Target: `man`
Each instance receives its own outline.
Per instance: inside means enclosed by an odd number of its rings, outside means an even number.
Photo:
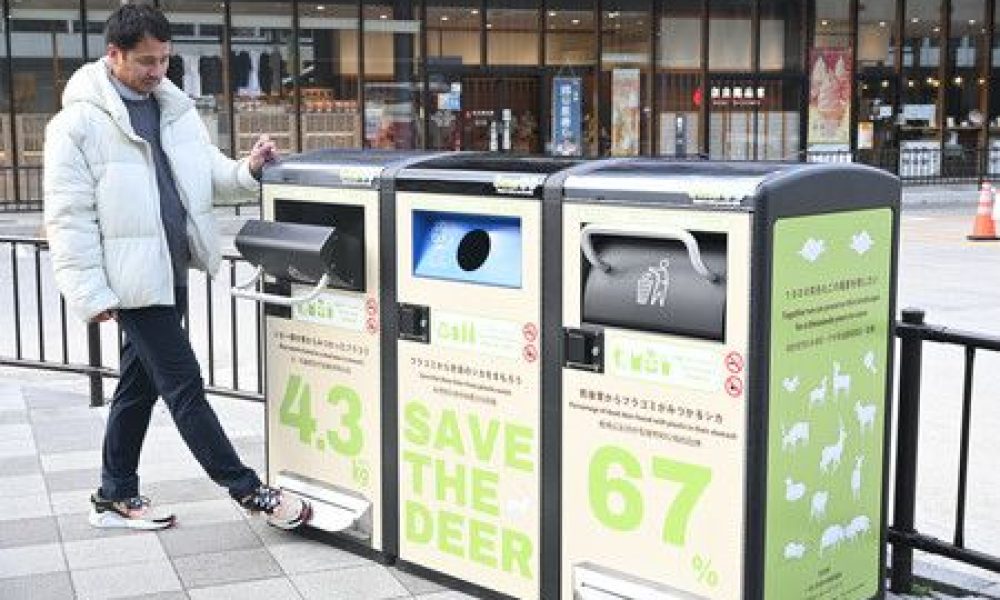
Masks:
[[[104,441],[101,486],[92,497],[91,524],[96,527],[159,529],[173,525],[174,515],[154,515],[148,499],[140,494],[137,469],[142,445],[157,396],[162,396],[184,441],[210,477],[248,511],[265,514],[273,525],[292,529],[307,520],[311,508],[304,501],[263,484],[255,472],[242,463],[205,397],[199,366],[181,324],[187,301],[187,270],[190,265],[216,274],[220,261],[219,239],[212,213],[213,196],[237,196],[257,192],[260,170],[275,153],[274,143],[262,135],[247,158],[234,162],[213,146],[192,101],[165,77],[171,52],[169,23],[160,11],[149,6],[125,4],[106,21],[107,52],[105,58],[83,66],[69,79],[63,97],[63,109],[48,124],[45,143],[45,219],[56,283],[72,310],[85,321],[100,322],[116,318],[126,335],[120,362],[121,376],[110,407]]]

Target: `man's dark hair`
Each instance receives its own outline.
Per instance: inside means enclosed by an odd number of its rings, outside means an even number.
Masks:
[[[171,37],[169,22],[160,10],[150,5],[142,3],[130,3],[122,5],[110,15],[106,23],[105,34],[107,43],[118,47],[124,50],[133,50],[145,36],[148,35],[162,42],[170,41]]]

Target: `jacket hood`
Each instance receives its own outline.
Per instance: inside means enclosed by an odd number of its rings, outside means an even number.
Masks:
[[[127,110],[121,97],[111,81],[111,76],[107,61],[103,58],[84,65],[73,74],[67,83],[62,96],[63,108],[79,102],[92,104],[109,114],[122,125],[129,123]],[[176,119],[194,106],[194,102],[165,77],[153,92],[159,105],[162,121],[167,122]]]

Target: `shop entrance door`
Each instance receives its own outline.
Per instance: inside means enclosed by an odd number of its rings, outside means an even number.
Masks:
[[[536,76],[467,76],[462,77],[462,149],[469,150],[514,153],[536,153],[541,151],[540,134],[540,78]]]

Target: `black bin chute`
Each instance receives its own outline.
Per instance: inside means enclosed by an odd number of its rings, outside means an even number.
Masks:
[[[586,260],[582,297],[582,315],[584,323],[715,340],[724,339],[726,303],[726,250],[725,235],[695,233],[679,228],[661,228],[646,230],[639,228],[586,225],[581,232],[581,250]]]
[[[336,227],[296,223],[249,220],[241,228],[235,239],[235,245],[240,254],[257,269],[253,279],[232,288],[232,295],[270,304],[290,306],[313,300],[326,286],[358,292],[364,289],[364,262],[360,240],[356,236],[344,233]],[[315,285],[312,291],[304,295],[289,297],[258,292],[251,288],[264,274],[285,281]]]

